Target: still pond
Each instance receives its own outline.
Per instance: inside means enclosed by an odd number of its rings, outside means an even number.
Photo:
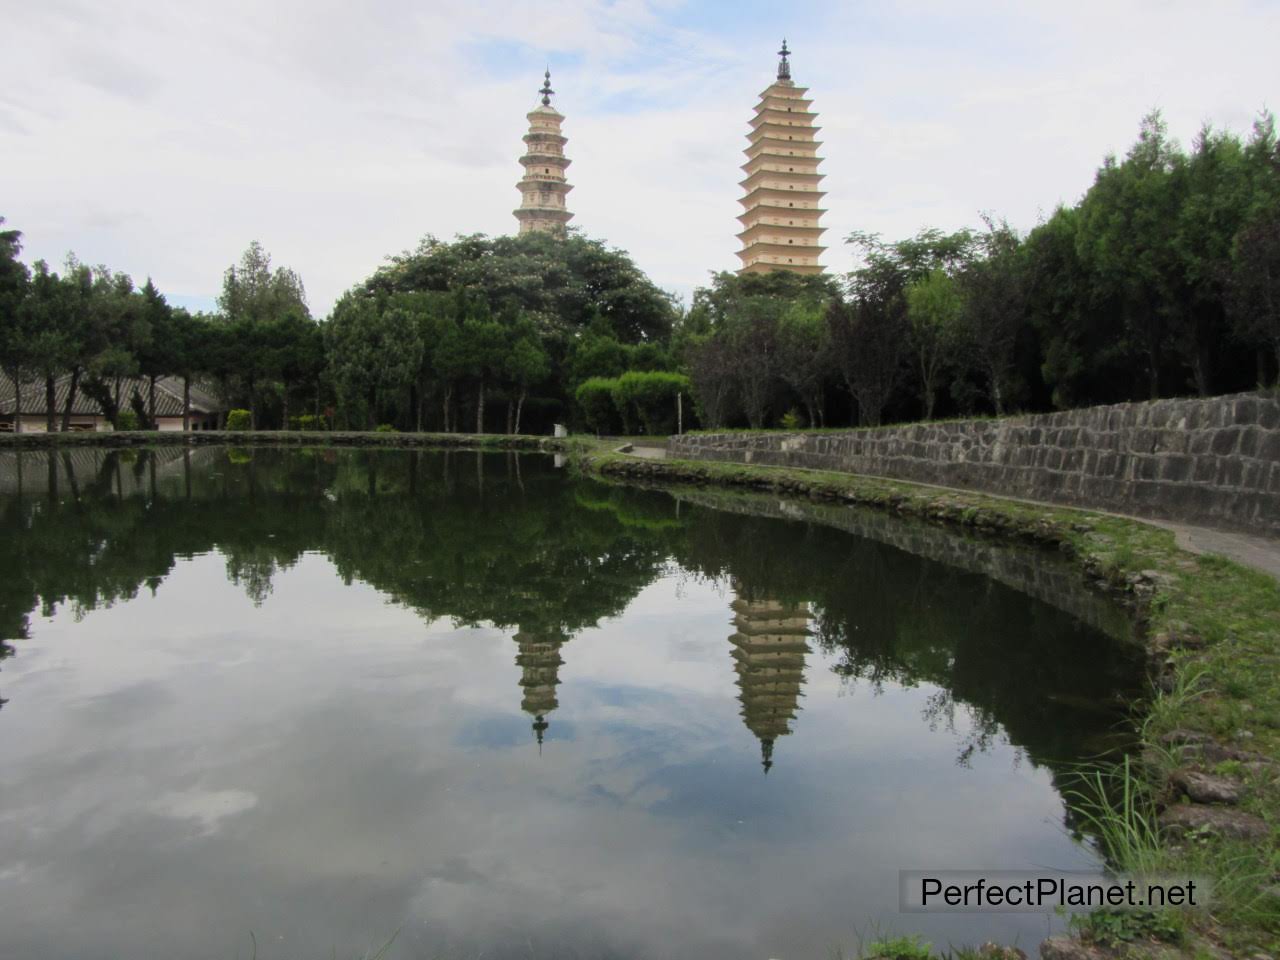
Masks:
[[[635,490],[574,476],[550,457],[506,454],[205,448],[0,453],[0,956],[30,958],[318,958],[363,956],[395,937],[386,957],[824,959],[871,934],[920,934],[941,947],[993,938],[1032,950],[1051,927],[1045,916],[898,914],[899,869],[1091,869],[1099,860],[1068,814],[1062,795],[1077,763],[1122,747],[1124,708],[1139,674],[1120,619],[1055,556],[985,544],[891,518],[714,492]]]

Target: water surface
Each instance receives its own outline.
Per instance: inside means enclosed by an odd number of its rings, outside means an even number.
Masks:
[[[249,956],[252,931],[260,958],[357,956],[398,934],[388,957],[824,958],[870,931],[922,934],[940,945],[995,938],[1035,947],[1048,921],[1022,915],[898,915],[897,870],[917,868],[1083,869],[1097,865],[1089,846],[1074,840],[1060,792],[1073,763],[1111,748],[1136,668],[1105,609],[1052,557],[1003,549],[871,515],[701,493],[676,496],[569,477],[548,458],[500,454],[207,449],[0,454],[0,698],[0,956],[55,958]]]

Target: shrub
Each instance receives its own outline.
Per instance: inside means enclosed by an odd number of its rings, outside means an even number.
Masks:
[[[575,399],[589,428],[598,433],[608,433],[615,419],[614,390],[619,381],[610,378],[592,377],[583,382],[575,392]]]
[[[375,433],[397,433],[399,432],[393,425],[386,423],[381,423],[375,429]]]
[[[324,416],[307,414],[297,417],[297,428],[304,431],[323,431],[328,429],[328,423]]]
[[[248,431],[251,427],[251,416],[249,411],[244,409],[234,409],[229,411],[226,420],[226,430],[231,431]]]
[[[116,423],[116,429],[123,431],[134,431],[140,429],[140,423],[138,415],[132,410],[120,410],[117,416]]]
[[[797,409],[793,407],[787,413],[783,415],[780,422],[783,429],[793,431],[800,429],[801,423],[801,418]]]
[[[646,434],[668,434],[674,431],[676,423],[677,394],[689,392],[690,384],[688,378],[679,374],[655,371],[643,372],[633,371],[622,375],[617,381],[613,391],[615,404],[623,416],[624,424],[629,424],[630,416],[633,411],[637,414]]]

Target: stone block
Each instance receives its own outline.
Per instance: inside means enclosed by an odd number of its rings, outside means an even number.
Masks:
[[[1264,438],[1264,432],[1256,426],[1245,426],[1240,430],[1237,452],[1242,457],[1255,457],[1261,442]]]
[[[1241,431],[1237,428],[1233,427],[1218,430],[1214,432],[1210,446],[1210,452],[1217,456],[1227,456],[1235,453],[1238,445]]]
[[[1186,481],[1190,478],[1195,462],[1191,457],[1182,455],[1170,455],[1162,458],[1160,470],[1160,478],[1165,481],[1175,483],[1181,483]]]
[[[1225,458],[1219,461],[1216,482],[1220,486],[1235,488],[1241,486],[1243,475],[1243,462],[1237,458]]]
[[[1188,452],[1194,456],[1201,457],[1211,453],[1213,444],[1214,432],[1210,430],[1198,430],[1191,433],[1188,448]]]
[[[1258,398],[1250,396],[1245,396],[1235,399],[1232,405],[1232,423],[1244,425],[1257,423],[1259,412]]]
[[[1280,463],[1280,431],[1259,431],[1259,438],[1254,455],[1260,460]]]

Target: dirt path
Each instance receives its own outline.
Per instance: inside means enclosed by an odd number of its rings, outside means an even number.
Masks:
[[[1223,555],[1242,564],[1265,572],[1280,580],[1280,541],[1246,534],[1209,528],[1188,526],[1166,521],[1154,520],[1135,517],[1134,519],[1173,531],[1179,546],[1193,553],[1210,553]]]

